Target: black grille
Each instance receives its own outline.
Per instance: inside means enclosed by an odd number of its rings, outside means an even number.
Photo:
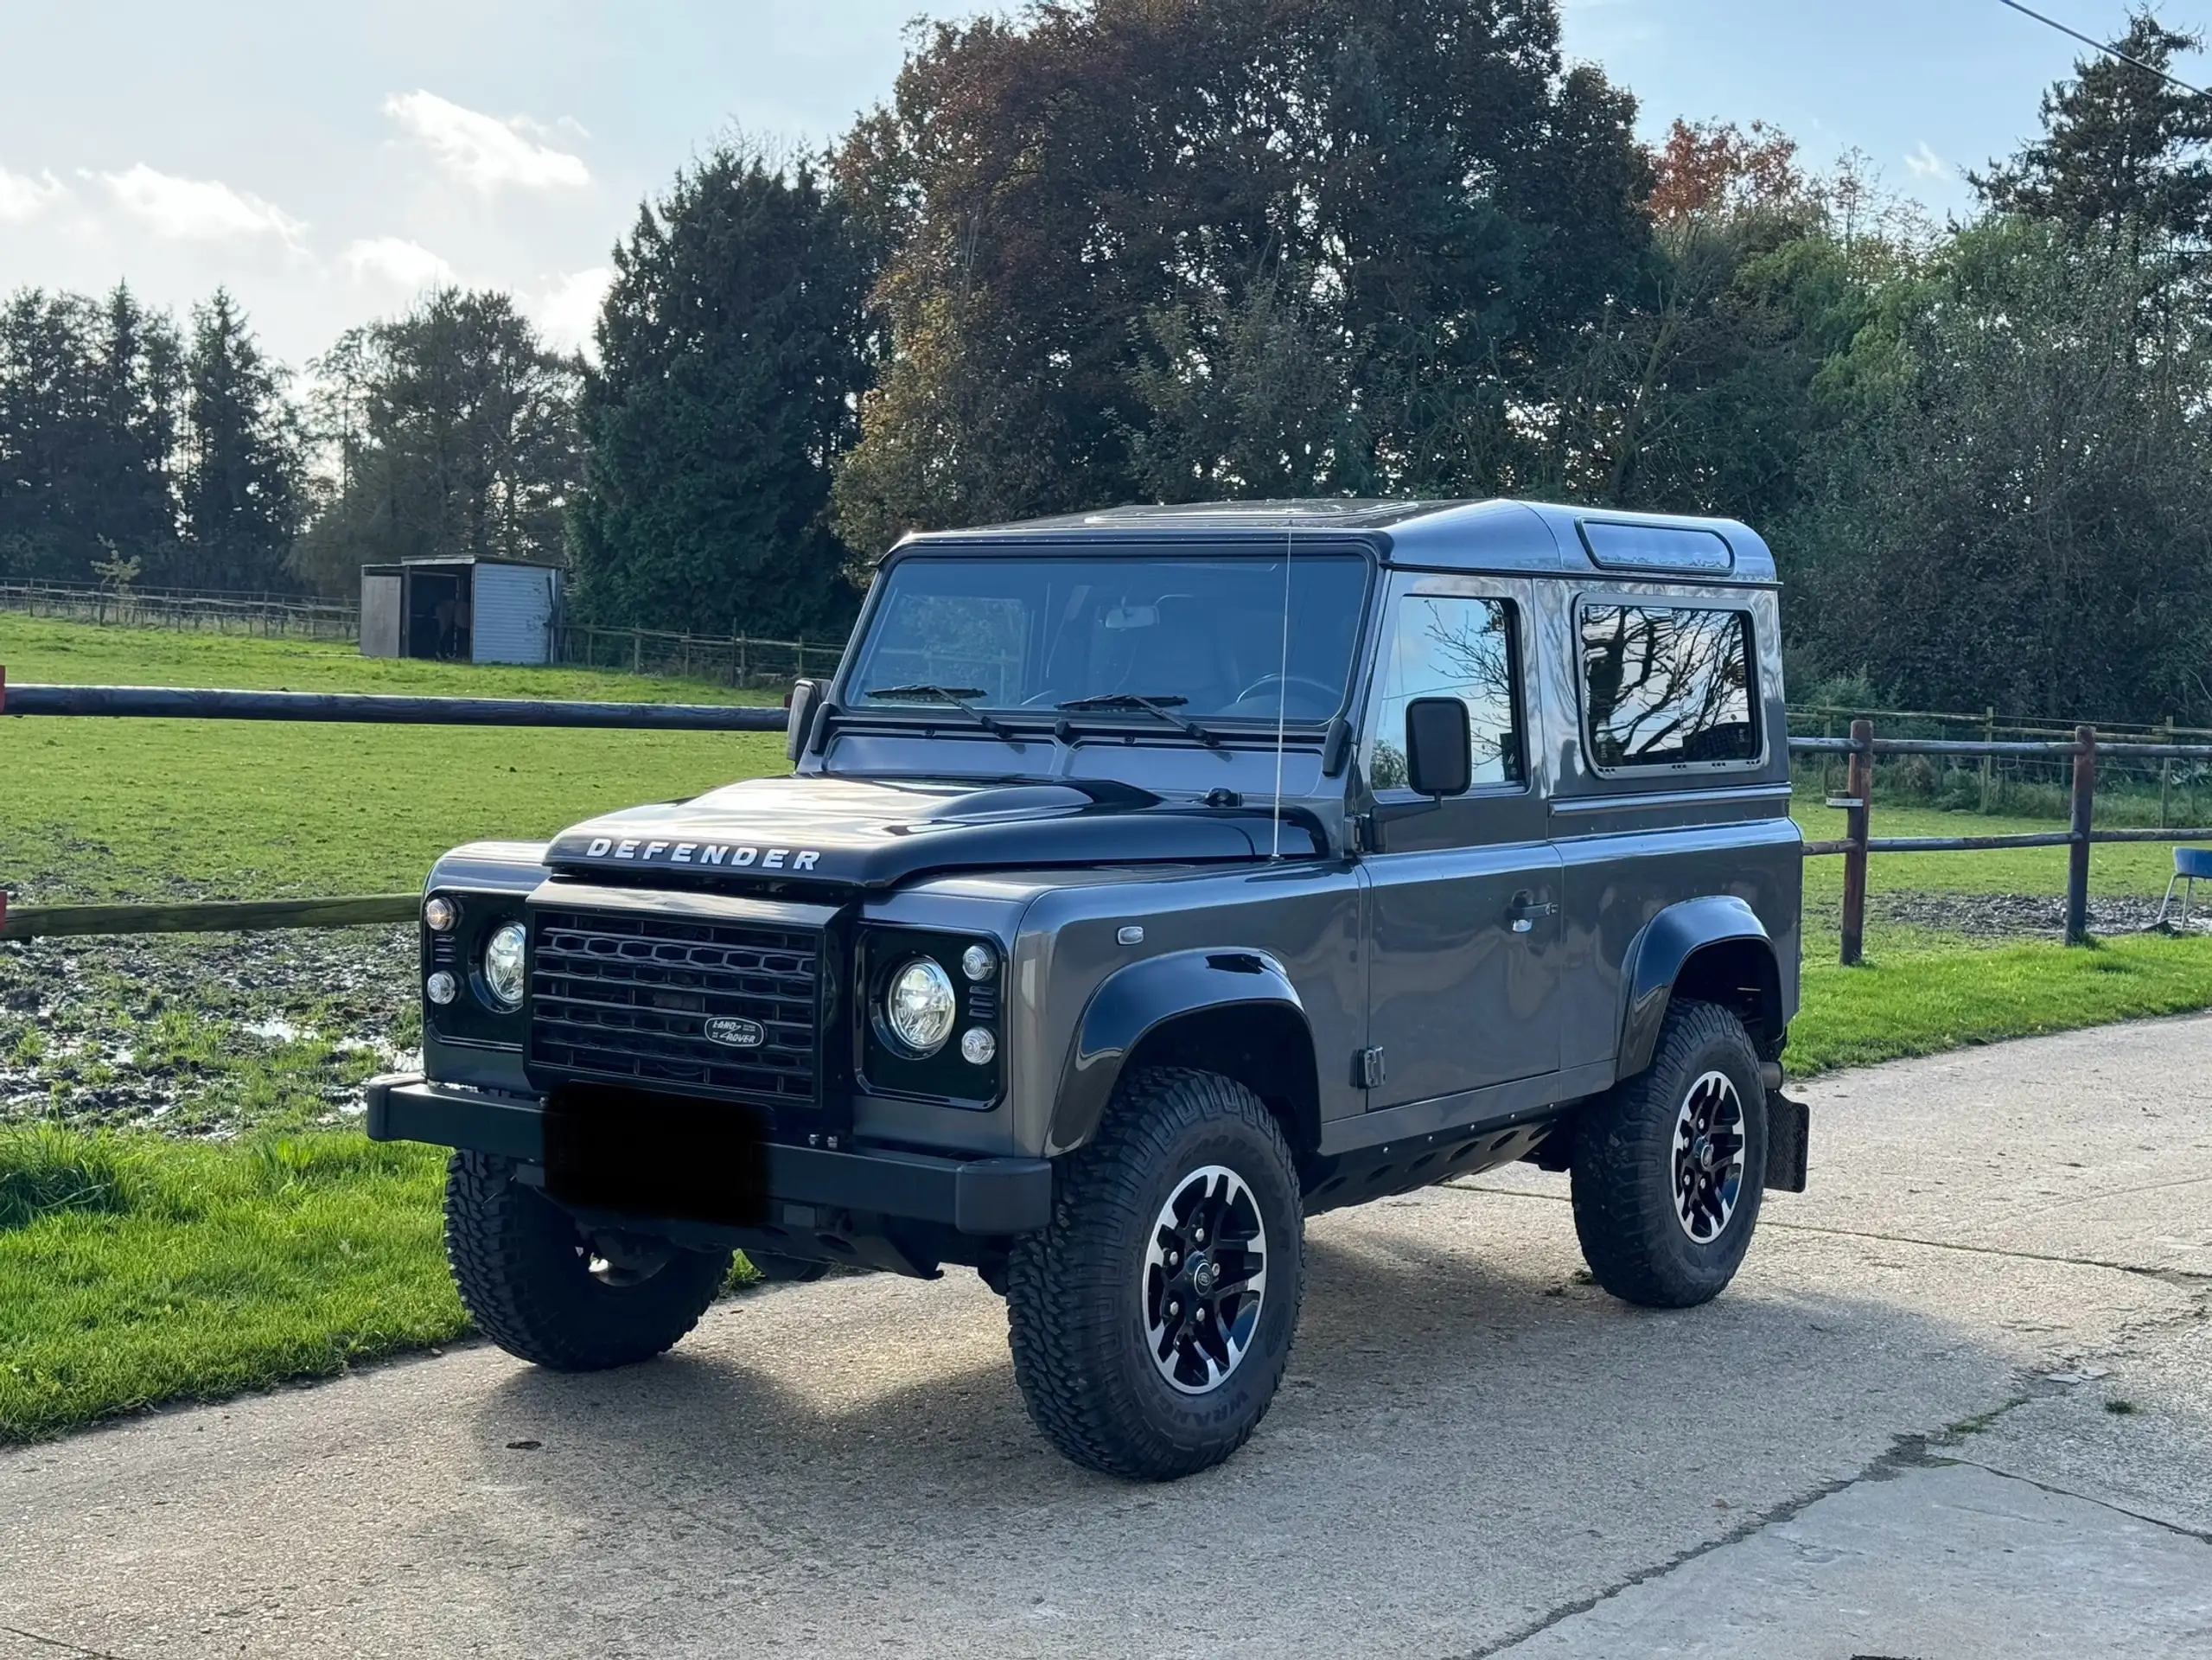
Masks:
[[[798,1105],[817,1101],[819,935],[809,929],[614,912],[539,910],[532,923],[530,1056],[532,1070],[632,1081],[645,1087]],[[765,1037],[757,1047],[733,1047],[705,1037],[710,1022],[757,1023]]]

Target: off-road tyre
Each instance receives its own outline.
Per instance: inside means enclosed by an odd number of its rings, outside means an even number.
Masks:
[[[1718,1005],[1680,999],[1669,1008],[1648,1069],[1622,1082],[1582,1112],[1576,1125],[1571,1176],[1573,1216],[1584,1255],[1597,1281],[1615,1297],[1643,1306],[1681,1309],[1707,1302],[1728,1285],[1743,1261],[1756,1227],[1763,1190],[1767,1143],[1764,1093],[1756,1050],[1740,1019]],[[1732,1086],[1741,1123],[1741,1174],[1731,1207],[1712,1238],[1700,1241],[1682,1219],[1681,1162],[1697,1169],[1694,1157],[1678,1162],[1677,1132],[1692,1090],[1718,1072]]]
[[[1160,1067],[1125,1077],[1094,1140],[1060,1162],[1049,1226],[1017,1240],[1006,1271],[1010,1338],[1017,1379],[1032,1421],[1063,1454],[1081,1466],[1122,1478],[1167,1481],[1224,1461],[1251,1436],[1278,1389],[1295,1333],[1303,1288],[1303,1204],[1293,1154],[1272,1114],[1250,1089],[1219,1074]],[[1265,1281],[1249,1339],[1225,1377],[1200,1394],[1179,1392],[1147,1344],[1149,1261],[1163,1209],[1187,1193],[1202,1172],[1218,1166],[1234,1173],[1265,1232]]]
[[[590,1270],[590,1245],[566,1212],[536,1190],[514,1180],[514,1161],[464,1150],[455,1153],[449,1165],[445,1206],[447,1257],[462,1300],[478,1329],[511,1355],[564,1372],[600,1370],[646,1360],[669,1349],[692,1329],[728,1279],[732,1253],[666,1249],[656,1266],[621,1283]]]

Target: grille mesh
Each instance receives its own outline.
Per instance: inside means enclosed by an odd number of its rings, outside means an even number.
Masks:
[[[646,1087],[785,1104],[808,1104],[817,1101],[819,935],[813,930],[645,915],[545,909],[532,918],[530,1057],[534,1070],[633,1081]],[[759,1047],[736,1048],[706,1038],[707,1023],[722,1016],[758,1023],[766,1036]]]

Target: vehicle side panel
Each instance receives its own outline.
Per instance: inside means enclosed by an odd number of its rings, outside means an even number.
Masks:
[[[1151,958],[1180,953],[1259,954],[1272,965],[1267,976],[1221,975],[1217,984],[1272,978],[1274,964],[1294,989],[1312,1037],[1322,1120],[1363,1110],[1365,1101],[1350,1077],[1353,1056],[1366,1040],[1366,987],[1360,940],[1360,886],[1351,865],[1305,860],[1218,873],[1196,872],[1147,880],[1059,888],[1039,897],[1024,916],[1012,967],[1011,1031],[1017,1051],[1036,1057],[1033,1065],[1017,1069],[1012,1104],[1016,1140],[1027,1150],[1050,1152],[1057,1093],[1078,1056],[1082,1023],[1100,988],[1119,971]],[[1125,928],[1142,928],[1142,942],[1125,945],[1118,936]]]
[[[1536,670],[1544,689],[1552,788],[1549,831],[1564,862],[1565,977],[1562,1065],[1571,1069],[1616,1059],[1619,1050],[1632,954],[1646,926],[1671,905],[1712,896],[1732,896],[1756,915],[1775,951],[1785,1020],[1797,1009],[1801,935],[1801,836],[1790,817],[1789,770],[1776,602],[1773,591],[1604,580],[1551,586],[1538,602],[1546,637]],[[1601,771],[1590,762],[1584,736],[1579,613],[1584,602],[1718,606],[1751,613],[1763,744],[1756,761],[1731,764],[1703,763]]]

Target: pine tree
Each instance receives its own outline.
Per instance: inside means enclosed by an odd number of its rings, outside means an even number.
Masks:
[[[180,351],[174,327],[164,314],[149,313],[120,285],[103,303],[83,295],[22,290],[0,308],[0,573],[76,582],[94,580],[98,565],[136,560],[147,571],[165,566],[176,548],[175,439],[182,394]]]
[[[842,574],[849,555],[826,523],[832,468],[857,437],[856,402],[869,377],[865,303],[871,266],[844,202],[806,163],[782,169],[745,148],[724,146],[679,176],[663,200],[643,207],[629,238],[616,252],[617,272],[597,332],[602,362],[587,374],[579,413],[589,459],[571,525],[578,609],[598,622],[789,638],[842,631],[855,613],[857,595]]]
[[[1973,181],[1992,208],[2058,221],[2073,230],[2136,231],[2201,246],[2212,234],[2212,102],[2161,77],[2176,54],[2201,48],[2203,37],[2166,29],[2149,10],[2138,10],[2116,49],[2132,62],[2100,54],[2077,64],[2075,78],[2053,87],[2043,99],[2043,137]]]
[[[303,449],[297,418],[284,396],[286,373],[262,353],[244,316],[226,291],[219,289],[207,303],[195,308],[185,372],[187,392],[182,508],[188,544],[177,560],[177,576],[187,586],[267,591],[288,585],[286,560],[297,531],[302,502]]]

